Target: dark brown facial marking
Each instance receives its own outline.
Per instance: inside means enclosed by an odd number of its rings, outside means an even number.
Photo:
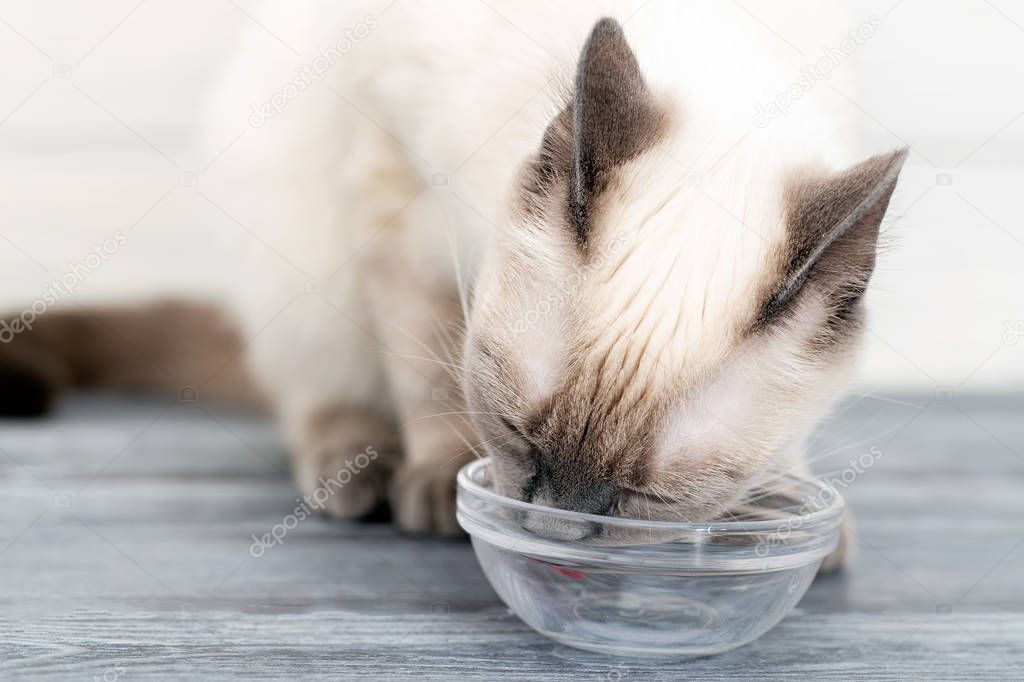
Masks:
[[[604,173],[638,155],[657,134],[662,124],[662,115],[654,105],[635,57],[627,42],[621,26],[614,19],[604,18],[595,25],[583,49],[577,70],[573,118],[573,152],[568,203],[570,219],[580,244],[586,244],[589,214],[593,197],[600,189]]]
[[[879,228],[908,152],[905,148],[891,153],[874,156],[840,173],[822,178],[809,179],[803,176],[791,182],[785,191],[787,241],[780,254],[781,277],[757,315],[753,331],[760,331],[787,312],[809,281],[813,281],[828,297],[833,313],[839,320],[852,318],[874,269]]]
[[[665,126],[666,114],[657,104],[647,87],[635,56],[627,42],[621,26],[614,19],[604,18],[597,22],[584,45],[578,65],[572,98],[546,129],[539,152],[529,165],[521,183],[527,210],[534,210],[544,203],[537,198],[544,196],[563,178],[567,179],[567,192],[564,214],[580,247],[585,249],[592,224],[595,200],[608,183],[610,171],[633,158],[657,142]]]
[[[559,389],[526,417],[521,425],[531,445],[532,476],[524,483],[522,493],[524,499],[560,508],[592,513],[606,513],[616,500],[623,486],[632,487],[642,484],[646,464],[654,448],[658,405],[635,404],[629,401],[600,399],[611,392],[591,366],[568,375]]]

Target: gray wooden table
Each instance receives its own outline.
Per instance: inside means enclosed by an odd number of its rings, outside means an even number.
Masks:
[[[542,679],[769,679],[1024,678],[1024,396],[940,396],[854,396],[816,438],[819,470],[841,476],[849,461],[874,448],[881,454],[850,483],[846,494],[857,514],[858,554],[851,572],[817,581],[794,613],[761,640],[739,650],[707,659],[677,662],[617,659],[565,649],[530,631],[502,606],[476,564],[468,543],[405,538],[386,525],[358,525],[310,518],[288,531],[284,541],[253,557],[251,536],[264,534],[294,509],[296,494],[286,473],[286,454],[272,426],[261,418],[190,404],[85,396],[66,401],[52,420],[0,423],[0,677],[48,677],[104,679],[245,677],[249,678]]]

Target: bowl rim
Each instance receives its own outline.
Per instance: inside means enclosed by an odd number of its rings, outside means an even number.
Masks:
[[[543,514],[576,521],[587,521],[598,524],[634,528],[646,528],[669,531],[696,533],[736,533],[776,531],[791,518],[800,519],[799,526],[805,529],[838,518],[845,510],[845,501],[839,492],[817,478],[800,476],[780,469],[768,469],[801,484],[813,486],[817,492],[828,492],[829,498],[823,501],[823,507],[807,514],[793,514],[784,518],[755,521],[732,521],[680,522],[636,519],[606,516],[560,509],[518,500],[504,496],[477,483],[473,478],[481,469],[490,466],[492,457],[484,457],[464,465],[458,473],[457,484],[459,488],[503,506],[530,512]]]

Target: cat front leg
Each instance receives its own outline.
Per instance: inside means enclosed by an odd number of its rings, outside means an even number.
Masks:
[[[401,460],[400,434],[391,407],[379,344],[372,335],[372,322],[366,307],[358,273],[343,269],[322,292],[305,295],[268,306],[272,314],[282,305],[280,312],[270,315],[254,303],[247,331],[247,363],[277,414],[290,448],[293,473],[299,493],[312,501],[311,508],[335,517],[353,519],[366,516],[386,504],[387,481]],[[250,281],[261,282],[255,274]]]
[[[390,481],[389,496],[393,518],[400,527],[410,532],[450,536],[463,535],[456,519],[456,479],[459,469],[475,456],[463,440],[442,435],[435,437],[416,428],[404,430],[405,437],[418,442],[416,456],[407,457]]]
[[[434,327],[407,327],[403,332],[418,335],[427,345],[417,349],[389,335],[392,351],[388,364],[397,409],[400,414],[404,459],[391,480],[388,494],[394,521],[407,531],[450,536],[463,534],[455,519],[456,476],[460,468],[475,457],[477,438],[466,415],[460,386],[450,374],[455,368],[442,352],[445,342],[430,340]],[[417,359],[410,356],[418,352],[434,357]]]
[[[384,347],[385,367],[393,403],[400,424],[404,457],[390,483],[388,496],[394,521],[406,531],[450,536],[463,534],[455,519],[455,483],[458,470],[474,458],[478,440],[466,414],[458,374],[458,351],[462,312],[456,290],[422,280],[412,268],[391,265],[388,269],[377,268],[370,290],[373,308],[376,313],[376,330]]]

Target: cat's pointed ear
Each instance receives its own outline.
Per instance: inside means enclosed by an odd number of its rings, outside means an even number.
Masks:
[[[815,281],[841,313],[860,300],[874,269],[879,230],[908,151],[904,148],[897,151],[872,157],[846,170],[823,177],[799,177],[787,187],[784,198],[787,227],[786,244],[781,255],[782,275],[780,283],[759,314],[759,325],[766,324],[787,308],[809,281]]]
[[[604,17],[593,28],[582,51],[577,70],[572,105],[572,153],[569,177],[568,216],[581,245],[586,245],[593,199],[600,190],[606,175],[614,167],[634,157],[648,145],[661,126],[661,115],[654,103],[634,55],[618,22]]]

